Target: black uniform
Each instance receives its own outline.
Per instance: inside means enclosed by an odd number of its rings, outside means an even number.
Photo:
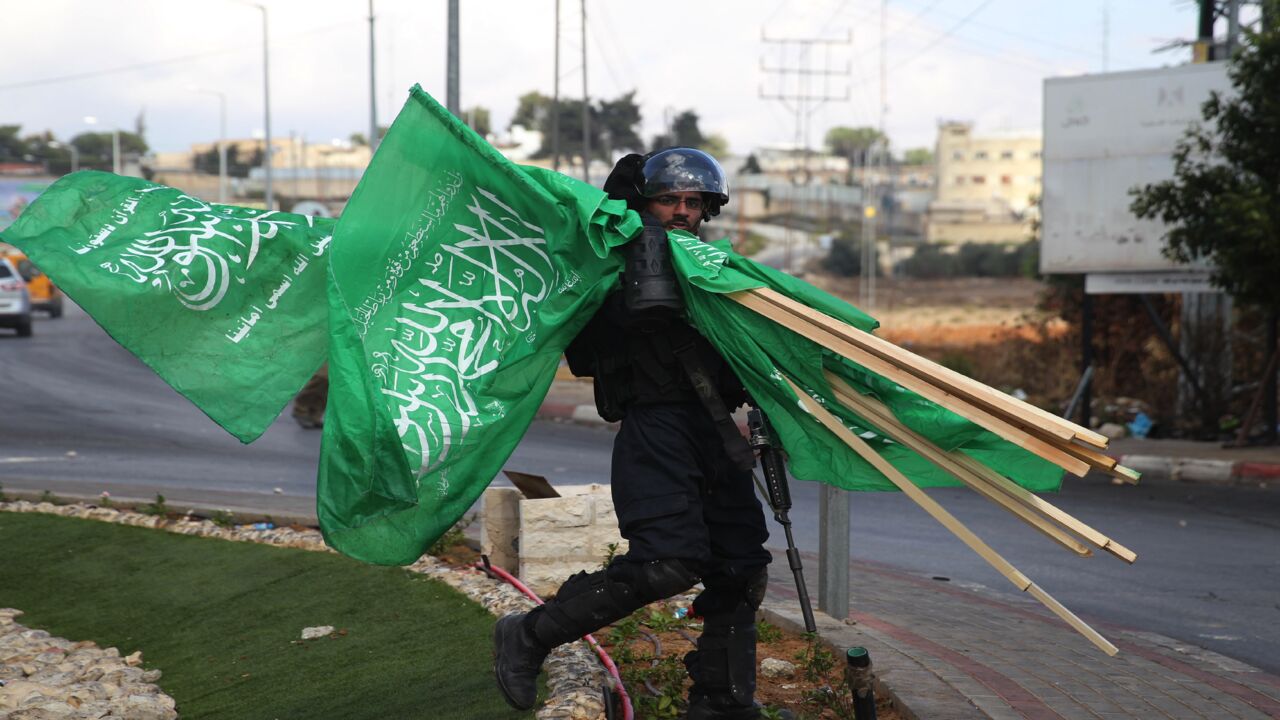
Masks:
[[[594,378],[597,407],[605,419],[622,421],[612,449],[611,489],[621,533],[630,549],[599,572],[575,574],[561,586],[554,599],[527,614],[504,617],[495,629],[495,675],[508,702],[519,708],[531,707],[536,689],[533,683],[546,652],[620,619],[651,602],[684,592],[701,581],[705,588],[693,603],[693,613],[703,618],[704,631],[685,662],[694,684],[690,691],[690,717],[729,718],[758,716],[753,701],[755,681],[755,613],[764,597],[770,553],[763,548],[768,533],[761,505],[754,492],[750,452],[743,439],[716,422],[690,377],[695,374],[714,387],[724,407],[731,411],[747,400],[740,381],[710,343],[675,314],[632,311],[620,291],[609,295],[602,307],[565,352],[572,373]],[[609,181],[621,174],[626,158]]]

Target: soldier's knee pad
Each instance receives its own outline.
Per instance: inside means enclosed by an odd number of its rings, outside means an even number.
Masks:
[[[641,563],[616,561],[605,570],[590,573],[580,572],[571,577],[560,587],[554,599],[531,613],[530,626],[540,642],[549,647],[569,642],[622,618],[649,603],[686,590],[698,582],[698,575],[684,562],[673,559]]]
[[[722,576],[706,582],[707,587],[694,602],[693,611],[698,615],[706,618],[709,623],[721,625],[738,625],[754,622],[755,612],[762,604],[767,587],[768,575],[766,566],[750,570],[748,574],[728,577]]]
[[[695,562],[675,558],[645,562],[615,561],[606,571],[612,581],[632,589],[637,603],[634,609],[688,590],[700,580],[699,573]]]

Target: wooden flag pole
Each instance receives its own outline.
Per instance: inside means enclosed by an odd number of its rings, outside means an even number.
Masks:
[[[1022,487],[963,452],[954,451],[950,454],[959,463],[975,474],[985,478],[995,487],[1044,513],[1101,549],[1130,564],[1136,561],[1137,555],[1133,551],[1113,540],[1030,491]]]
[[[889,429],[901,428],[904,432],[916,437],[938,452],[942,452],[951,464],[960,468],[972,477],[1003,493],[1012,499],[1046,516],[1100,549],[1104,550],[1129,563],[1136,561],[1137,554],[1052,504],[961,451],[945,452],[898,421],[889,408],[874,398],[862,395],[833,373],[826,371],[826,378],[839,398],[857,412],[860,406],[873,415],[882,428]],[[1005,503],[995,501],[1006,507]]]
[[[889,362],[862,350],[825,329],[793,315],[747,291],[727,294],[728,297],[759,314],[856,363],[942,406],[1050,462],[1082,478],[1091,469],[1090,465],[1018,426],[943,390],[916,376],[902,370]]]
[[[909,497],[1022,591],[1028,592],[1107,654],[1113,656],[1119,652],[1117,648],[1031,581],[889,463],[829,412],[812,399],[789,379],[784,377],[802,407],[899,488]]]
[[[899,347],[872,334],[862,331],[768,288],[756,288],[745,292],[763,299],[797,317],[802,318],[826,330],[864,350],[903,369],[912,374],[930,381],[952,394],[967,397],[971,402],[994,410],[1066,441],[1074,438],[1101,449],[1107,447],[1108,439],[1100,434],[1009,396],[952,370]]]
[[[872,424],[882,434],[912,450],[958,479],[971,489],[1000,506],[1063,547],[1083,557],[1092,556],[1092,551],[1074,537],[1014,498],[990,486],[984,478],[975,475],[952,459],[948,453],[900,423],[883,405],[852,390],[837,377],[828,372],[828,378],[842,404]]]

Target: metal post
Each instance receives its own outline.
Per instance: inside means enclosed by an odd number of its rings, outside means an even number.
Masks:
[[[590,175],[589,166],[591,154],[590,129],[590,103],[588,91],[587,56],[587,31],[586,0],[581,0],[581,24],[582,80],[583,107],[582,112],[583,138],[583,181],[590,184]]]
[[[266,6],[260,4],[255,5],[262,13],[263,51],[264,124],[265,147],[264,158],[264,204],[269,211],[274,208],[274,198],[272,180],[272,143],[270,101],[269,78],[268,16]]]
[[[560,19],[561,13],[560,0],[555,0],[555,37],[554,60],[553,96],[550,110],[551,114],[551,144],[553,160],[553,170],[559,171],[561,158],[560,151],[559,122],[560,118],[559,99],[560,73]]]
[[[120,130],[116,127],[112,132],[112,152],[113,174],[122,175],[122,163],[120,137]]]
[[[375,60],[375,19],[373,5],[373,0],[369,0],[368,4],[369,38],[369,61],[370,83],[370,124],[369,145],[371,152],[377,147],[379,141],[378,132],[376,106],[376,83]]]
[[[219,140],[218,144],[219,166],[219,203],[225,204],[227,200],[227,187],[228,183],[227,164],[226,119],[226,99],[224,93],[218,92],[220,104]]]
[[[1232,56],[1238,44],[1240,30],[1239,17],[1239,0],[1226,0],[1226,9],[1228,28],[1226,42],[1226,52],[1228,59]]]
[[[1082,357],[1081,364],[1082,372],[1093,367],[1093,354],[1092,343],[1093,325],[1092,296],[1086,292],[1082,297],[1081,312]],[[1081,414],[1080,425],[1090,428],[1092,400],[1092,378],[1091,376],[1082,383],[1083,388],[1080,394],[1081,398]]]
[[[77,172],[79,169],[79,151],[73,143],[68,142],[67,145],[71,155],[71,168],[72,172]]]
[[[1213,34],[1216,0],[1199,0],[1199,9],[1197,29],[1196,54],[1195,62],[1205,62],[1214,60]]]
[[[447,108],[456,118],[461,116],[459,88],[460,81],[459,50],[460,39],[459,26],[459,0],[449,0],[448,5],[447,89]]]
[[[1280,420],[1277,416],[1277,376],[1275,370],[1264,379],[1265,384],[1263,413],[1267,428],[1264,436],[1268,443],[1274,444],[1277,440],[1277,425]],[[1280,324],[1280,314],[1273,310],[1268,315],[1266,335],[1266,346],[1268,354],[1276,352],[1277,344],[1277,331]]]
[[[822,483],[819,492],[819,580],[818,603],[819,608],[833,618],[845,619],[849,612],[849,581],[850,545],[849,494],[846,490]]]

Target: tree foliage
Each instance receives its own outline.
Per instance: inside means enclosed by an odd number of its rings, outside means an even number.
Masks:
[[[489,109],[485,107],[477,105],[465,110],[463,114],[463,118],[472,129],[482,137],[486,137],[492,132],[491,121],[491,117]]]
[[[1131,190],[1131,211],[1138,217],[1162,221],[1167,227],[1164,252],[1167,257],[1185,263],[1209,257],[1212,267],[1212,282],[1242,303],[1280,311],[1280,285],[1275,282],[1275,270],[1280,267],[1280,91],[1280,32],[1273,21],[1280,13],[1280,0],[1264,0],[1264,16],[1273,19],[1271,27],[1246,32],[1246,42],[1232,59],[1228,71],[1234,91],[1230,96],[1215,92],[1200,108],[1204,122],[1189,129],[1174,151],[1175,178]]]
[[[925,147],[906,149],[903,154],[903,163],[909,165],[930,165],[934,163],[934,155],[933,151]]]
[[[864,126],[860,127],[835,126],[829,129],[825,135],[824,142],[828,150],[833,154],[843,157],[852,158],[861,156],[882,140],[888,140],[878,129]]]
[[[640,110],[635,98],[635,90],[609,100],[601,100],[589,106],[590,138],[593,157],[604,158],[608,152],[642,151],[645,147],[636,130],[641,120]],[[519,125],[541,132],[543,136],[542,144],[535,157],[550,157],[553,146],[553,131],[552,98],[533,90],[521,96],[509,126]],[[581,153],[583,135],[583,103],[581,99],[561,99],[558,108],[560,152],[566,156]]]

